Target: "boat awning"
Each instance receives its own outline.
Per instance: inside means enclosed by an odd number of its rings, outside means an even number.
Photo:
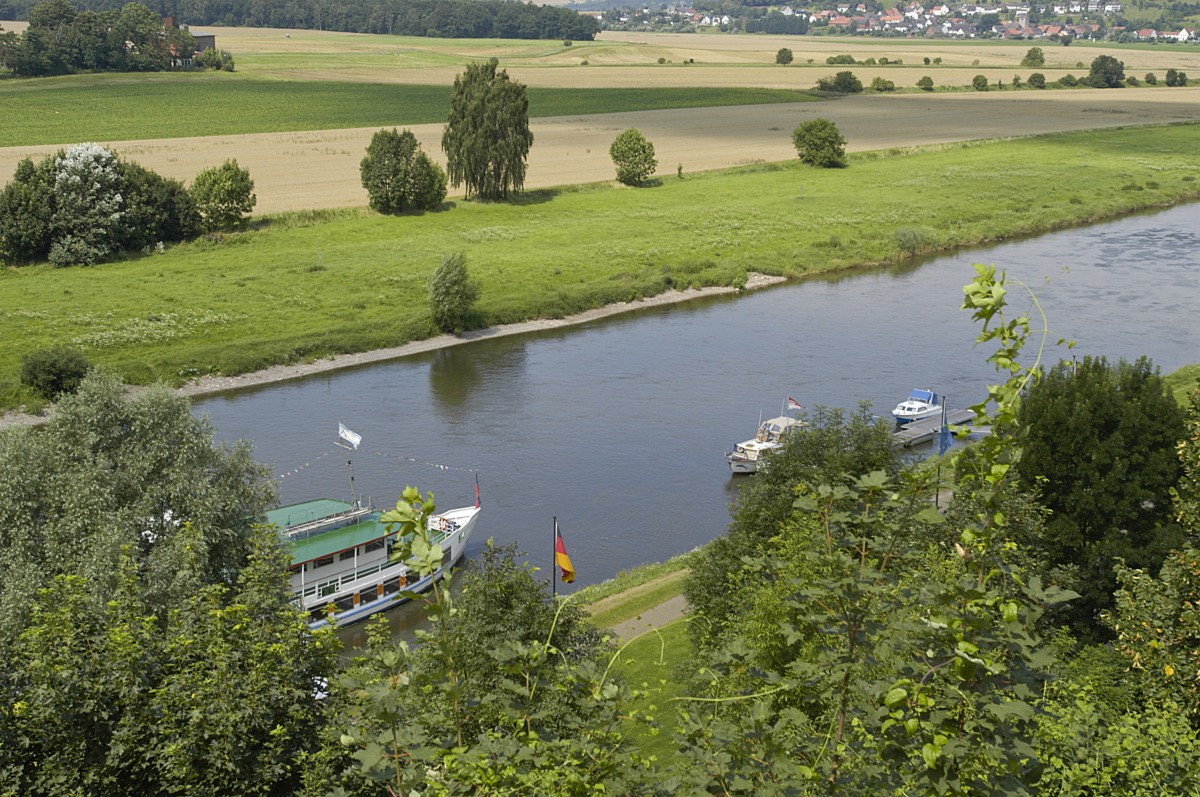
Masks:
[[[910,394],[909,399],[929,403],[936,403],[936,394],[929,390],[914,389]]]
[[[293,565],[327,556],[362,545],[387,536],[388,532],[379,519],[381,513],[375,512],[362,521],[295,540],[287,540],[285,534],[285,544],[291,552]],[[324,499],[285,507],[267,512],[266,522],[276,524],[284,533],[288,528],[347,511],[353,508],[349,503]]]

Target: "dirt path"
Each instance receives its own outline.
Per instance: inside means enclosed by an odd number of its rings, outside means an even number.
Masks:
[[[671,176],[681,166],[684,173],[795,158],[790,132],[803,121],[822,116],[834,121],[848,141],[848,150],[859,151],[1096,128],[1200,120],[1200,87],[1180,89],[1075,90],[858,96],[827,102],[655,111],[534,119],[531,125],[536,141],[530,152],[526,188],[536,188],[613,180],[609,146],[619,132],[635,126],[655,145],[660,175]],[[201,170],[233,157],[251,172],[256,184],[257,213],[366,206],[368,198],[360,183],[359,163],[375,128],[154,140],[106,142],[124,156],[169,177],[189,181]],[[0,181],[8,182],[21,157],[39,158],[58,150],[58,146],[0,147]],[[444,163],[440,145],[442,124],[413,126],[425,152]]]

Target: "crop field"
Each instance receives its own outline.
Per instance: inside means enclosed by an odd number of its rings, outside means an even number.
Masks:
[[[445,253],[463,251],[482,290],[477,323],[487,325],[564,315],[677,287],[738,284],[749,270],[793,276],[905,258],[903,241],[931,250],[1073,225],[1109,215],[1200,197],[1198,125],[1176,125],[856,154],[846,170],[808,169],[794,161],[662,179],[644,189],[600,185],[528,192],[518,203],[454,203],[446,210],[417,216],[387,217],[358,210],[292,215],[260,223],[258,229],[93,268],[24,267],[0,271],[0,337],[11,343],[0,350],[0,407],[28,399],[16,385],[20,355],[53,344],[73,345],[135,382],[179,380],[208,373],[235,374],[331,354],[386,348],[433,334],[426,302],[428,278]]]
[[[445,121],[449,108],[450,86],[265,80],[211,72],[174,74],[76,76],[29,81],[0,81],[0,116],[7,121],[0,133],[0,146],[76,143],[86,140],[112,141],[389,126],[408,126]],[[601,114],[619,111],[749,105],[814,100],[813,96],[796,91],[753,88],[682,88],[598,89],[585,92],[559,88],[529,88],[530,117]],[[169,113],[156,113],[159,108],[171,108]]]
[[[533,120],[534,144],[530,152],[526,187],[537,188],[613,180],[614,170],[607,150],[620,131],[635,126],[655,145],[660,175],[688,174],[734,166],[795,159],[790,132],[800,123],[816,117],[832,118],[847,139],[850,152],[1131,125],[1200,120],[1200,87],[1181,89],[1148,89],[883,95],[861,95],[828,102],[566,116]],[[257,213],[366,206],[367,200],[357,168],[375,128],[117,142],[113,146],[121,155],[173,178],[189,181],[200,171],[232,157],[250,171],[256,183]],[[0,148],[0,176],[9,177],[22,156],[41,157],[58,149],[54,146]],[[411,126],[427,153],[444,164],[440,144],[443,123]]]

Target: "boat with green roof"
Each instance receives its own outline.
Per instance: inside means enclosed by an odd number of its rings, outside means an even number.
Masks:
[[[266,520],[279,528],[281,538],[291,551],[291,584],[300,607],[308,614],[312,629],[330,624],[340,626],[355,622],[407,600],[411,594],[427,590],[445,569],[455,565],[464,554],[480,512],[479,504],[436,513],[429,518],[430,543],[443,547],[443,568],[421,579],[402,561],[392,561],[391,554],[398,534],[388,531],[381,521],[382,513],[371,506],[321,498],[268,511]]]

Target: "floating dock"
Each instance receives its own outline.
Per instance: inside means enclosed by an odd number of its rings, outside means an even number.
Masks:
[[[894,438],[899,445],[906,448],[936,439],[941,430],[942,418],[941,415],[910,422],[902,426],[893,433]],[[947,410],[945,417],[947,424],[951,426],[961,425],[973,420],[975,416],[971,410]]]

